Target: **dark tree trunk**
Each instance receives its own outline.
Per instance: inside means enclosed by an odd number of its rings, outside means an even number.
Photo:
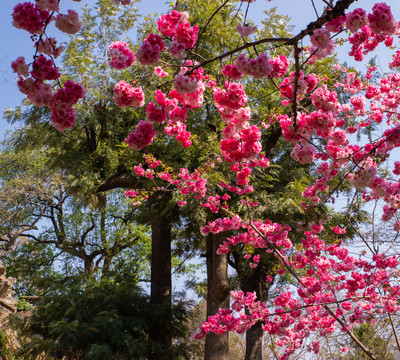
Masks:
[[[172,286],[171,281],[171,223],[155,212],[152,217],[151,221],[152,235],[151,275],[151,303],[157,307],[158,306],[163,309],[166,316],[159,319],[155,319],[154,323],[150,332],[150,338],[165,349],[170,349],[172,345],[171,326],[171,290]],[[156,354],[151,358],[159,360],[172,360],[172,355],[167,351],[164,355]]]
[[[94,258],[91,256],[90,255],[86,255],[84,259],[84,266],[85,274],[90,276],[91,278],[94,274]]]
[[[268,300],[269,289],[272,283],[266,282],[266,276],[268,275],[274,278],[275,274],[273,270],[276,259],[272,258],[264,260],[264,264],[262,260],[255,269],[250,269],[247,262],[243,263],[242,254],[236,253],[234,255],[236,267],[240,280],[240,287],[244,293],[251,292],[256,292],[257,300],[264,301]],[[246,333],[246,351],[245,360],[263,360],[263,339],[264,333],[261,322],[258,322],[250,328]]]
[[[104,257],[103,263],[102,276],[106,276],[109,272],[110,270],[112,257],[107,254]]]
[[[260,322],[255,323],[246,333],[246,351],[245,360],[263,360],[263,350],[262,352],[263,344],[263,338],[264,332],[261,326]]]
[[[220,243],[218,237],[213,234],[209,234],[206,239],[206,244],[207,284],[207,316],[214,315],[217,313],[219,308],[229,308],[230,297],[229,278],[228,280],[227,267],[228,263],[226,254],[218,255],[216,252]],[[205,360],[228,360],[229,350],[229,336],[228,332],[226,334],[218,335],[211,333],[206,336],[205,343]]]

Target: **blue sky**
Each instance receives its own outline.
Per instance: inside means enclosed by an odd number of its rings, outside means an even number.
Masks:
[[[0,110],[3,114],[4,109],[16,106],[20,104],[22,97],[17,88],[15,81],[15,77],[10,68],[10,63],[19,56],[24,56],[29,62],[34,52],[33,46],[28,33],[25,31],[14,28],[11,23],[11,14],[15,5],[22,1],[14,0],[2,0],[0,7],[0,30],[2,35],[2,39],[0,45]],[[292,19],[292,23],[297,31],[301,29],[316,17],[311,0],[275,0],[268,2],[265,0],[256,0],[256,2],[251,4],[248,17],[259,23],[262,19],[264,9],[274,6],[278,7],[279,11],[283,14],[288,14]],[[168,7],[163,0],[145,0],[137,4],[140,14],[147,14],[155,12],[161,13],[167,10]],[[94,0],[83,0],[79,3],[69,0],[61,0],[61,11],[65,12],[67,8],[73,8],[77,9],[86,3],[93,4]],[[400,1],[396,0],[386,1],[391,7],[396,20],[400,20]],[[363,0],[355,3],[352,7],[353,9],[361,6],[369,12],[373,5],[376,1],[368,0]],[[387,61],[388,55],[384,48],[379,48],[378,54],[383,65]],[[0,137],[2,139],[5,129],[10,128],[3,118],[0,122]],[[342,59],[346,60],[346,50],[338,52]],[[51,28],[58,37],[64,36],[53,27]],[[322,7],[322,0],[315,0],[314,2]]]

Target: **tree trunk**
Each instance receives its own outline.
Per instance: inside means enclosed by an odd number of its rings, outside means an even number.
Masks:
[[[263,338],[264,332],[261,326],[261,322],[258,322],[252,326],[246,333],[246,351],[245,360],[263,360],[263,350],[262,352],[263,344]]]
[[[91,278],[94,274],[94,257],[90,256],[91,255],[86,255],[84,258],[84,268],[85,274],[90,276]]]
[[[165,312],[166,316],[154,321],[153,327],[150,332],[150,338],[155,342],[166,350],[171,348],[172,344],[171,327],[171,290],[172,286],[171,279],[171,223],[158,214],[154,212],[151,220],[152,236],[151,274],[151,303],[156,306],[160,306]],[[162,355],[158,352],[153,355],[152,359],[163,360],[172,360],[172,356],[169,351]]]
[[[206,239],[206,246],[207,282],[207,316],[214,315],[217,313],[220,308],[229,308],[230,295],[229,282],[227,271],[227,254],[218,255],[216,252],[219,246],[220,242],[217,236],[213,234],[209,234]],[[228,332],[222,335],[217,335],[213,333],[209,333],[206,337],[205,342],[205,360],[228,360],[229,350],[229,335]]]
[[[275,261],[268,261],[264,263],[260,262],[255,269],[245,269],[242,274],[239,274],[240,278],[240,284],[241,288],[244,293],[256,291],[257,300],[264,301],[268,300],[269,289],[272,283],[267,283],[265,280],[267,275],[274,277],[275,275],[272,270]],[[250,328],[246,333],[246,351],[245,360],[263,360],[263,340],[264,332],[261,326],[261,322],[258,322]]]

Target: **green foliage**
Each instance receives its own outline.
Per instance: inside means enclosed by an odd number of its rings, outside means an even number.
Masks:
[[[145,359],[151,356],[161,355],[167,352],[172,352],[177,359],[185,354],[186,350],[185,341],[181,340],[186,336],[185,328],[186,304],[178,303],[173,306],[171,328],[164,328],[177,339],[173,349],[167,349],[149,339],[149,334],[151,327],[155,320],[160,321],[164,318],[167,325],[169,315],[168,306],[150,304],[149,297],[133,284],[129,283],[118,283],[110,281],[83,283],[77,280],[68,290],[57,295],[48,296],[38,303],[32,316],[26,321],[24,334],[27,338],[20,355],[24,358],[31,358],[44,352],[47,359],[60,359],[64,356],[69,358],[94,360],[125,359]]]
[[[16,304],[18,312],[19,311],[27,311],[32,310],[32,306],[27,300],[23,299],[19,299]]]
[[[0,332],[0,355],[1,357],[9,354],[10,352],[10,351],[7,346],[8,344],[8,340],[6,335],[1,329]]]
[[[395,355],[389,351],[387,340],[378,335],[374,326],[370,325],[366,323],[364,323],[359,326],[353,329],[354,334],[374,355],[377,359],[382,360],[395,360]],[[368,360],[370,357],[358,348],[356,344],[352,343],[351,345],[352,347],[349,352],[345,359],[348,360]]]

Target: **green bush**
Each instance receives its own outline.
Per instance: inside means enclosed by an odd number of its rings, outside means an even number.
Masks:
[[[30,340],[23,345],[20,356],[28,359],[44,352],[47,359],[53,358],[58,359],[64,356],[71,359],[103,360],[118,359],[145,359],[171,352],[174,358],[178,358],[185,353],[185,341],[175,341],[176,346],[172,349],[167,349],[149,339],[149,332],[155,321],[160,322],[164,317],[166,325],[169,314],[168,306],[150,304],[149,297],[139,289],[129,285],[120,285],[110,282],[100,284],[76,285],[65,293],[45,298],[36,304],[33,315],[27,320],[25,336]],[[185,304],[178,304],[173,306],[173,317],[171,328],[164,328],[176,338],[182,338],[186,336],[185,319],[187,313]]]

